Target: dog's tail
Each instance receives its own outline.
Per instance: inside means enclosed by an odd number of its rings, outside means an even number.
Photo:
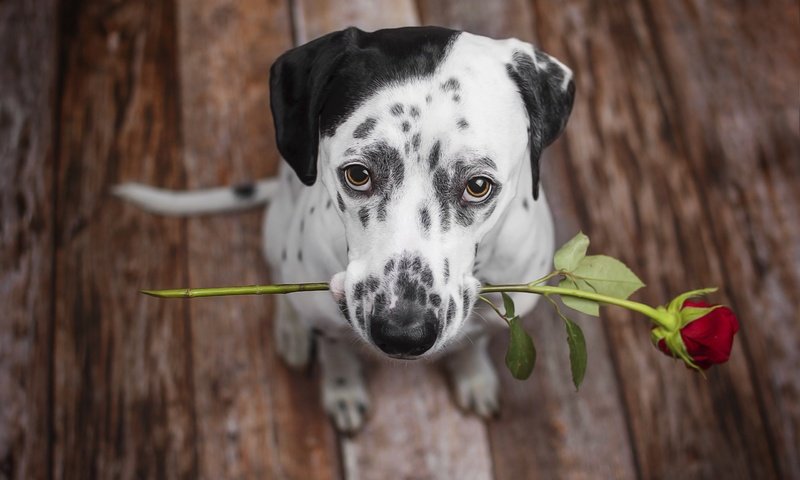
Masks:
[[[278,188],[278,178],[267,178],[256,182],[227,187],[188,191],[176,191],[157,188],[137,183],[123,183],[112,188],[112,193],[117,196],[136,205],[145,210],[163,215],[180,216],[209,214],[242,210],[262,205],[268,202],[275,194]]]

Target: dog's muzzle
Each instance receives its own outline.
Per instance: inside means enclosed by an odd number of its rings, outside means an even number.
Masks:
[[[411,358],[421,355],[430,349],[437,341],[439,320],[429,310],[413,301],[399,300],[395,306],[380,317],[374,315],[370,321],[370,335],[375,345],[386,354],[398,358]]]

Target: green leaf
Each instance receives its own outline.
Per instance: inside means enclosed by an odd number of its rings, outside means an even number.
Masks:
[[[569,319],[562,315],[565,322],[567,337],[570,353],[569,355],[570,359],[572,376],[573,382],[577,390],[582,382],[586,371],[587,363],[587,353],[585,339],[582,331],[580,327]]]
[[[515,308],[513,300],[506,292],[501,292],[502,298],[504,303],[505,313],[505,317],[508,319],[515,317]]]
[[[536,355],[535,347],[531,338],[522,326],[519,317],[514,317],[509,320],[510,335],[508,348],[505,359],[506,365],[510,371],[513,377],[519,380],[524,380],[529,377],[535,365]]]
[[[554,255],[554,265],[557,270],[563,270],[570,271],[574,270],[585,256],[590,242],[588,237],[580,231],[578,234],[562,246]]]
[[[561,295],[560,297],[565,306],[586,314],[598,317],[599,315],[599,304],[594,301],[565,295]],[[566,288],[579,290],[594,291],[587,285],[583,282],[583,287],[579,287],[577,283],[569,278],[565,278],[559,282],[558,286],[562,288]]]

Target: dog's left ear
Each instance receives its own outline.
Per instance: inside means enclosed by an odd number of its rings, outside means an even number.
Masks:
[[[543,149],[556,140],[563,130],[572,109],[575,89],[571,70],[554,58],[521,42],[520,48],[515,48],[510,62],[506,64],[508,74],[517,86],[529,117],[529,135],[530,157],[533,179],[533,198],[538,199],[539,179],[539,160]]]
[[[277,59],[270,69],[270,103],[276,130],[277,148],[305,185],[314,185],[317,175],[317,163],[320,111],[327,97],[327,88],[331,78],[346,52],[348,46],[354,44],[358,35],[364,33],[353,27],[340,31],[334,32],[288,51]]]

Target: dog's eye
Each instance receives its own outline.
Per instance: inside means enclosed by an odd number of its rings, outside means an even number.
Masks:
[[[463,192],[462,199],[467,202],[475,203],[479,203],[487,199],[492,190],[493,185],[492,181],[486,177],[482,176],[477,176],[469,179]]]
[[[344,167],[344,177],[349,187],[358,191],[368,191],[371,187],[371,178],[369,170],[363,164],[354,163]]]

